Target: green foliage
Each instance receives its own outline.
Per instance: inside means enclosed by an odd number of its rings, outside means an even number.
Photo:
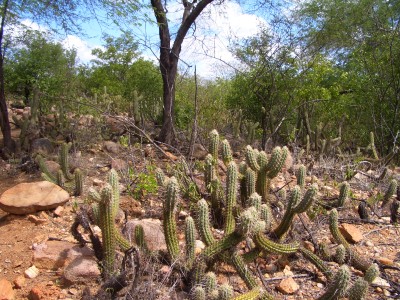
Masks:
[[[157,180],[157,174],[152,165],[146,165],[145,169],[141,172],[137,172],[131,167],[128,168],[128,180],[130,184],[128,186],[128,192],[132,195],[134,199],[141,200],[147,196],[156,193],[158,185]]]

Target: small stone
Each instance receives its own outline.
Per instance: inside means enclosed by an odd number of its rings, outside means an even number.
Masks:
[[[394,265],[394,261],[388,258],[384,257],[381,257],[377,258],[377,261],[384,265],[388,266],[392,266]]]
[[[16,277],[13,282],[16,289],[21,289],[25,284],[26,280],[24,276],[20,275]],[[1,300],[1,296],[0,298]]]
[[[283,271],[284,275],[287,276],[293,276],[294,274],[291,270],[290,266],[286,265]]]
[[[360,242],[363,238],[363,236],[359,229],[353,225],[351,224],[349,224],[343,223],[339,228],[341,232],[346,239],[347,240],[352,243],[356,243]]]
[[[178,157],[171,153],[167,151],[166,150],[165,154],[167,157],[173,161],[179,160],[178,159]]]
[[[171,272],[171,268],[169,266],[165,265],[163,265],[160,270],[160,272],[164,274],[169,274],[167,273]]]
[[[204,248],[205,248],[205,244],[200,240],[195,240],[195,253],[196,255],[201,253]]]
[[[80,282],[88,281],[92,281],[97,278],[101,275],[99,270],[97,261],[93,257],[83,256],[79,256],[72,261],[64,270],[64,278],[73,283]]]
[[[305,248],[310,251],[314,253],[315,249],[313,243],[312,243],[309,241],[304,241],[304,243],[303,243]]]
[[[7,280],[3,278],[1,279],[0,280],[0,299],[3,300],[13,300],[15,297],[15,293],[13,289],[12,284]]]
[[[121,171],[126,170],[128,169],[128,165],[126,161],[118,158],[116,158],[111,160],[111,168],[115,169],[117,171]]]
[[[54,211],[54,215],[58,216],[58,217],[62,216],[62,211],[63,213],[64,209],[62,206],[58,206]]]
[[[373,247],[374,245],[372,241],[369,240],[365,242],[365,245],[369,247]]]
[[[43,224],[47,222],[49,220],[41,218],[40,218],[34,215],[28,215],[28,220],[33,223],[37,225]]]
[[[325,287],[324,286],[322,283],[317,283],[317,285],[316,283],[317,287],[321,289]]]
[[[99,186],[103,185],[104,182],[102,180],[95,178],[92,180],[93,185],[95,186]]]
[[[38,276],[39,274],[39,269],[35,266],[34,265],[32,266],[27,269],[26,269],[24,273],[26,278],[28,278],[32,279]]]
[[[383,292],[383,294],[387,297],[391,296],[391,293],[386,289],[384,289]]]
[[[292,277],[288,277],[290,278],[283,279],[276,288],[282,293],[285,294],[292,294],[296,292],[299,288],[299,286],[294,280]]]
[[[118,154],[120,150],[120,145],[114,142],[110,141],[105,141],[103,145],[103,149],[110,153],[114,154]]]
[[[372,283],[373,284],[377,285],[381,287],[390,287],[390,284],[384,279],[380,277],[376,277]]]

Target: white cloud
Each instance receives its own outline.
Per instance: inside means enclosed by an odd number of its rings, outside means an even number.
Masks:
[[[76,49],[79,62],[83,63],[87,63],[91,60],[95,58],[96,57],[92,55],[92,50],[95,48],[103,48],[102,46],[96,45],[91,45],[86,41],[82,40],[80,37],[73,35],[68,35],[66,38],[61,41],[61,43],[65,49]]]
[[[218,76],[224,75],[227,69],[233,70],[221,61],[225,61],[231,65],[237,64],[233,56],[228,49],[230,40],[247,38],[253,36],[259,32],[262,27],[268,26],[267,21],[255,15],[245,13],[239,4],[227,1],[220,5],[212,5],[208,7],[198,19],[196,31],[192,36],[190,31],[182,46],[182,53],[181,58],[191,65],[197,64],[197,73],[204,77],[212,78]]]

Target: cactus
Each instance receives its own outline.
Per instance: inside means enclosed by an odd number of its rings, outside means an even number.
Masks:
[[[392,180],[391,180],[383,198],[381,207],[383,208],[386,207],[390,200],[392,196],[396,193],[397,187],[398,185],[396,180],[394,179]]]
[[[345,203],[345,202],[349,195],[350,187],[349,183],[346,181],[345,181],[341,184],[340,188],[340,192],[339,197],[335,206],[338,207],[343,207]]]
[[[197,286],[193,288],[192,295],[191,299],[196,300],[205,300],[206,298],[206,294],[204,288],[201,286]]]
[[[364,280],[371,284],[379,275],[380,271],[379,272],[379,268],[377,264],[371,264],[369,268],[365,271],[364,278]]]
[[[369,148],[372,152],[373,156],[374,159],[378,160],[379,158],[375,145],[374,138],[374,134],[371,130],[370,135],[370,143],[367,147],[368,150]]]
[[[194,221],[192,217],[188,216],[185,221],[185,231],[186,251],[186,264],[189,269],[192,267],[193,262],[195,258],[195,226]]]
[[[162,169],[158,168],[155,171],[155,175],[157,182],[158,185],[160,186],[164,186],[166,183],[166,178],[164,173]]]
[[[76,196],[83,195],[83,177],[82,172],[79,168],[75,169],[74,174],[69,173],[68,158],[68,153],[71,143],[67,144],[63,143],[60,150],[59,155],[59,160],[61,168],[56,175],[51,174],[50,170],[47,167],[43,157],[40,155],[37,156],[37,161],[42,174],[41,174],[43,179],[54,183],[67,190]]]
[[[219,134],[216,130],[212,130],[210,133],[210,137],[209,152],[211,154],[214,161],[213,165],[218,165],[218,157],[219,139]]]
[[[232,298],[234,292],[233,291],[233,287],[228,284],[224,284],[220,286],[218,290],[219,292],[219,299],[222,300],[227,300]]]
[[[348,294],[348,299],[351,300],[361,300],[366,299],[367,294],[368,290],[368,282],[361,278],[358,278],[350,288],[347,292]]]
[[[248,199],[253,194],[256,192],[256,175],[254,171],[250,168],[247,168],[246,173],[245,181],[246,185],[246,194],[245,198]]]
[[[205,243],[208,246],[214,243],[216,241],[215,240],[212,234],[209,217],[209,211],[207,202],[203,199],[201,199],[198,203],[198,226],[200,235],[202,239]]]
[[[202,282],[203,280],[203,285],[205,289],[206,294],[208,294],[212,291],[216,289],[217,284],[217,280],[216,275],[214,272],[207,272],[204,276]]]
[[[372,263],[360,256],[360,255],[345,239],[338,229],[338,214],[336,209],[332,209],[330,214],[329,225],[330,230],[333,237],[337,243],[343,245],[346,250],[346,257],[348,258],[349,262],[353,267],[362,271],[366,271],[371,265]]]
[[[241,278],[242,278],[246,285],[249,289],[252,289],[257,287],[257,283],[254,277],[249,270],[245,264],[242,257],[238,254],[238,253],[234,252],[231,258],[231,261],[236,270]]]
[[[287,254],[294,253],[299,249],[299,245],[297,243],[289,244],[279,244],[272,241],[264,237],[262,233],[259,233],[254,236],[254,241],[258,247],[264,250],[265,251],[275,254]]]
[[[310,251],[302,247],[299,248],[300,251],[303,255],[306,258],[316,266],[327,278],[327,279],[331,279],[332,277],[332,273],[327,264],[320,258],[316,255]]]
[[[347,265],[343,265],[338,271],[335,275],[333,280],[331,284],[328,288],[323,295],[318,298],[320,300],[336,300],[340,298],[344,295],[350,280],[350,271]]]
[[[171,177],[168,182],[167,187],[166,199],[164,203],[163,211],[164,219],[163,226],[164,224],[164,233],[168,251],[170,255],[172,261],[176,260],[179,255],[179,247],[177,233],[176,228],[175,215],[177,198],[178,190],[178,184],[175,178]]]
[[[232,151],[229,143],[228,140],[224,139],[222,142],[222,158],[225,165],[228,166],[229,163],[233,160]]]
[[[261,293],[261,291],[260,287],[255,287],[255,288],[246,293],[245,293],[233,298],[232,300],[253,300],[258,299]]]
[[[145,251],[148,249],[144,238],[144,232],[143,227],[139,224],[135,226],[134,233],[134,239],[136,244],[139,248],[140,249]]]
[[[300,165],[296,173],[297,181],[297,185],[303,190],[305,185],[306,169],[307,168],[303,165]]]
[[[227,178],[226,191],[226,199],[225,222],[225,234],[229,234],[234,231],[235,224],[235,220],[233,214],[233,209],[236,204],[237,184],[238,171],[237,170],[236,163],[231,161],[228,166]]]
[[[343,245],[339,245],[336,249],[336,251],[334,256],[334,260],[340,265],[344,264],[345,263],[346,255],[346,250],[344,246]]]

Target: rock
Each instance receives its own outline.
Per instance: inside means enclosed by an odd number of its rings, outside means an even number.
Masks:
[[[24,276],[20,275],[16,277],[13,282],[16,289],[20,289],[25,286],[25,284],[26,280]],[[0,299],[2,299],[1,296]]]
[[[56,299],[60,299],[61,293],[61,289],[54,285],[43,284],[43,283],[37,285],[31,289],[28,298],[30,300],[41,300]]]
[[[314,253],[315,252],[315,248],[312,242],[308,241],[304,241],[303,243],[304,247],[305,248],[310,251]]]
[[[34,265],[30,267],[24,271],[24,274],[26,278],[30,278],[31,279],[36,278],[39,274],[40,272],[38,268]]]
[[[281,293],[286,294],[292,294],[296,292],[299,288],[299,286],[294,280],[292,277],[288,277],[290,278],[283,279],[276,287]]]
[[[193,146],[193,158],[201,160],[205,159],[206,156],[208,152],[207,151],[201,144],[195,143]]]
[[[377,258],[377,261],[384,265],[388,266],[392,266],[394,265],[394,261],[388,258],[384,257],[381,257]]]
[[[21,183],[5,191],[0,198],[0,208],[7,212],[15,214],[31,214],[41,210],[47,210],[52,209],[67,202],[69,198],[69,193],[60,187],[48,181],[39,181],[41,182]]]
[[[59,206],[54,210],[53,214],[54,212],[54,215],[59,217],[62,216],[62,212],[64,211],[64,207],[60,206]]]
[[[12,284],[7,280],[3,278],[1,279],[0,280],[0,299],[3,300],[13,300],[15,297],[15,293],[13,289]]]
[[[363,236],[359,229],[353,225],[351,224],[349,224],[343,223],[339,228],[341,232],[346,239],[348,241],[352,243],[356,243],[360,242],[363,238]]]
[[[128,169],[128,165],[126,161],[122,160],[123,159],[116,158],[111,160],[111,168],[115,169],[117,171],[123,171]]]
[[[28,220],[32,222],[37,225],[43,224],[47,222],[48,221],[47,218],[41,218],[34,215],[28,215]]]
[[[195,240],[195,253],[196,255],[201,253],[201,251],[205,248],[205,244],[200,240]]]
[[[57,174],[58,170],[62,169],[61,168],[59,164],[60,163],[58,163],[54,161],[49,160],[45,160],[45,164],[50,173],[55,174]]]
[[[384,288],[389,288],[390,286],[389,282],[384,279],[380,277],[376,277],[372,283],[373,284],[377,285]]]
[[[167,151],[166,150],[165,154],[167,157],[173,161],[179,160],[178,159],[178,157],[171,153]]]
[[[102,180],[95,178],[92,180],[93,185],[96,186],[102,186],[104,183]]]
[[[144,219],[140,220],[131,220],[127,222],[123,230],[124,234],[129,240],[133,240],[135,227],[140,224],[143,228],[145,241],[149,250],[152,251],[166,251],[167,249],[165,238],[160,220],[156,219]]]
[[[40,154],[46,156],[47,156],[53,152],[54,150],[54,148],[50,140],[46,138],[38,138],[34,140],[33,140],[31,144],[31,153],[34,154]]]
[[[93,256],[93,251],[87,247],[79,247],[78,245],[63,241],[48,241],[35,247],[33,254],[33,262],[38,268],[50,270],[57,270],[57,269],[65,266],[69,262],[80,256]]]
[[[120,150],[120,145],[114,142],[110,141],[105,141],[103,145],[103,149],[110,153],[114,154],[118,154]]]
[[[74,283],[79,282],[83,282],[88,280],[92,281],[96,279],[101,275],[97,260],[93,257],[81,256],[74,259],[64,270],[64,278],[70,282]]]

